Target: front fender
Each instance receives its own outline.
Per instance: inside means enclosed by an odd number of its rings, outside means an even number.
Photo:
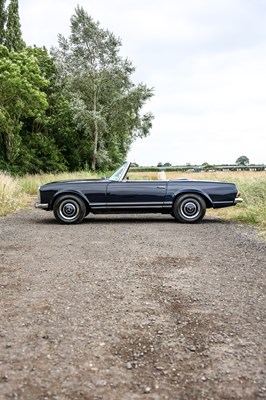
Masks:
[[[72,189],[68,190],[60,190],[56,192],[52,198],[51,202],[50,203],[50,209],[54,209],[53,208],[54,203],[58,197],[62,195],[66,195],[68,194],[78,196],[83,200],[86,205],[86,206],[90,206],[90,204],[88,199],[81,191],[75,190],[71,190]]]

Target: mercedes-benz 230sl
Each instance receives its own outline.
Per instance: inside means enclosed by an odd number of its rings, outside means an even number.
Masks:
[[[60,223],[69,224],[80,223],[90,212],[94,214],[111,213],[159,213],[172,215],[177,221],[185,223],[195,223],[201,221],[205,214],[207,208],[219,208],[232,206],[242,202],[237,188],[234,183],[184,179],[142,180],[130,180],[126,178],[130,166],[130,162],[124,162],[109,178],[78,180],[70,180],[48,183],[39,188],[39,200],[36,204],[37,208],[53,211],[55,217]]]

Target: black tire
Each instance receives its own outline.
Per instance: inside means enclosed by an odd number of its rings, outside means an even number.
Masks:
[[[173,207],[173,214],[176,219],[181,222],[186,223],[196,223],[201,221],[205,215],[206,211],[206,204],[204,199],[200,195],[191,193],[189,194],[180,195],[175,201]]]
[[[82,222],[82,221],[86,215],[87,209],[86,211],[86,206],[84,202],[80,197],[69,194],[65,194],[67,195],[62,195],[56,199],[53,208],[53,212],[55,217],[60,223],[67,224],[76,224]]]

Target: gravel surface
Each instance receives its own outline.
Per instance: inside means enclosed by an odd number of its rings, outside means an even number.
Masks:
[[[55,222],[52,213],[28,209],[0,220],[1,323],[0,328],[0,399],[51,400],[146,400],[266,399],[265,342],[265,290],[266,246],[253,229],[207,217],[199,225],[178,224],[172,217],[159,215],[103,216],[88,216],[81,225],[65,226]]]

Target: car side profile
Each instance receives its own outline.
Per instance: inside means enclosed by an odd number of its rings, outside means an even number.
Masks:
[[[36,208],[52,211],[57,221],[64,224],[78,224],[90,213],[96,214],[111,213],[159,213],[172,215],[177,221],[185,223],[195,223],[202,220],[208,208],[219,208],[232,206],[242,202],[237,188],[234,183],[184,179],[142,180],[128,180],[126,178],[131,162],[125,162],[108,178],[80,180],[70,180],[47,183],[39,188],[39,201],[35,204]]]

